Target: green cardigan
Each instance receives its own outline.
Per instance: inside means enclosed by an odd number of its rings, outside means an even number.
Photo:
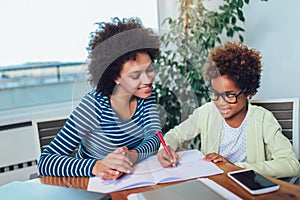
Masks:
[[[286,177],[298,175],[300,171],[299,161],[297,160],[296,155],[290,142],[282,133],[281,127],[271,112],[261,107],[252,105],[249,103],[247,116],[246,141],[247,162],[239,162],[234,164],[244,168],[252,169],[265,175],[276,177]],[[223,118],[212,101],[194,110],[193,114],[186,120],[166,133],[164,137],[168,145],[175,149],[185,141],[193,138],[200,134],[201,140],[201,150],[205,155],[214,152],[218,153],[220,142],[223,136],[222,125]]]

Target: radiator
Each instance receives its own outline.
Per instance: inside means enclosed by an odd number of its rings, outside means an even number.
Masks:
[[[39,144],[38,137],[34,135],[31,121],[19,123],[4,125],[0,126],[0,185],[16,180],[28,180],[32,177],[35,177],[37,174],[37,164],[40,153],[40,149]]]

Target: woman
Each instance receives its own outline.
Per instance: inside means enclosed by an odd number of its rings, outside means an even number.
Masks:
[[[156,107],[156,99],[152,90],[152,85],[155,75],[153,68],[153,62],[159,52],[159,38],[149,29],[144,28],[139,18],[133,18],[120,20],[116,17],[111,23],[99,23],[99,29],[92,33],[88,49],[90,62],[88,68],[91,84],[95,89],[87,94],[73,111],[64,126],[53,140],[42,153],[38,165],[40,174],[50,176],[100,176],[104,179],[117,179],[122,173],[131,173],[133,164],[157,152],[159,141],[155,133],[161,130],[160,123]],[[75,157],[68,156],[79,146]]]
[[[260,85],[261,69],[261,58],[260,53],[240,43],[233,42],[217,48],[213,49],[210,53],[204,72],[204,76],[208,82],[210,87],[209,93],[213,102],[208,103],[196,109],[188,119],[168,132],[165,136],[166,143],[169,145],[174,159],[170,160],[166,153],[163,149],[158,152],[158,158],[162,166],[167,167],[178,163],[178,157],[174,150],[183,142],[191,139],[200,134],[201,140],[201,151],[206,155],[204,160],[214,162],[229,162],[241,167],[252,169],[263,174],[276,177],[285,177],[299,175],[300,166],[291,144],[287,138],[282,134],[280,125],[270,111],[258,106],[251,105],[249,100],[257,91]]]

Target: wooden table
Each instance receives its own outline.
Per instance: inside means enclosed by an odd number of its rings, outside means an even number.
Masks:
[[[267,177],[281,185],[280,186],[280,190],[274,192],[260,195],[252,195],[250,194],[226,176],[228,172],[237,170],[242,169],[232,164],[226,163],[221,162],[216,164],[225,172],[223,174],[206,177],[212,180],[221,185],[242,198],[243,199],[273,199],[271,200],[282,199],[286,200],[291,199],[300,199],[300,186],[292,184],[273,178]],[[56,177],[47,176],[43,177],[40,177],[40,183],[47,184],[72,188],[86,190],[88,185],[89,177]],[[158,184],[156,185],[143,187],[125,190],[117,192],[112,192],[111,195],[113,200],[125,200],[129,194],[142,192],[178,183],[179,182],[174,182],[170,183]]]

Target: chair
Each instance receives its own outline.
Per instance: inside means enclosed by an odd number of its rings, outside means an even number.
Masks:
[[[290,98],[286,99],[254,99],[249,102],[254,105],[258,105],[263,107],[272,112],[275,117],[279,123],[282,127],[282,131],[285,136],[289,139],[293,146],[297,156],[298,160],[300,160],[300,156],[299,125],[299,98]],[[297,177],[291,177],[285,180],[291,183],[295,183],[298,180],[299,183],[299,176],[295,176]]]
[[[58,133],[65,123],[68,117],[69,116],[61,116],[53,118],[38,120],[33,120],[32,122],[34,133],[35,136],[38,137],[39,142],[40,146],[40,152],[44,152],[43,151],[47,146],[55,137],[57,133]],[[76,153],[78,149],[79,148],[76,148],[73,153],[70,154],[70,156],[74,156]]]
[[[40,143],[40,147],[41,153],[52,140],[60,130],[65,123],[67,119],[67,117],[66,116],[62,116],[60,117],[52,118],[48,119],[36,120],[32,121],[34,131],[36,136],[38,136],[38,138]]]
[[[272,112],[275,117],[278,121],[281,126],[282,126],[282,131],[285,136],[289,139],[293,146],[295,150],[298,159],[300,159],[300,149],[299,144],[300,146],[299,135],[299,98],[291,98],[287,99],[263,99],[261,100],[257,99],[251,100],[251,104],[261,106]]]

